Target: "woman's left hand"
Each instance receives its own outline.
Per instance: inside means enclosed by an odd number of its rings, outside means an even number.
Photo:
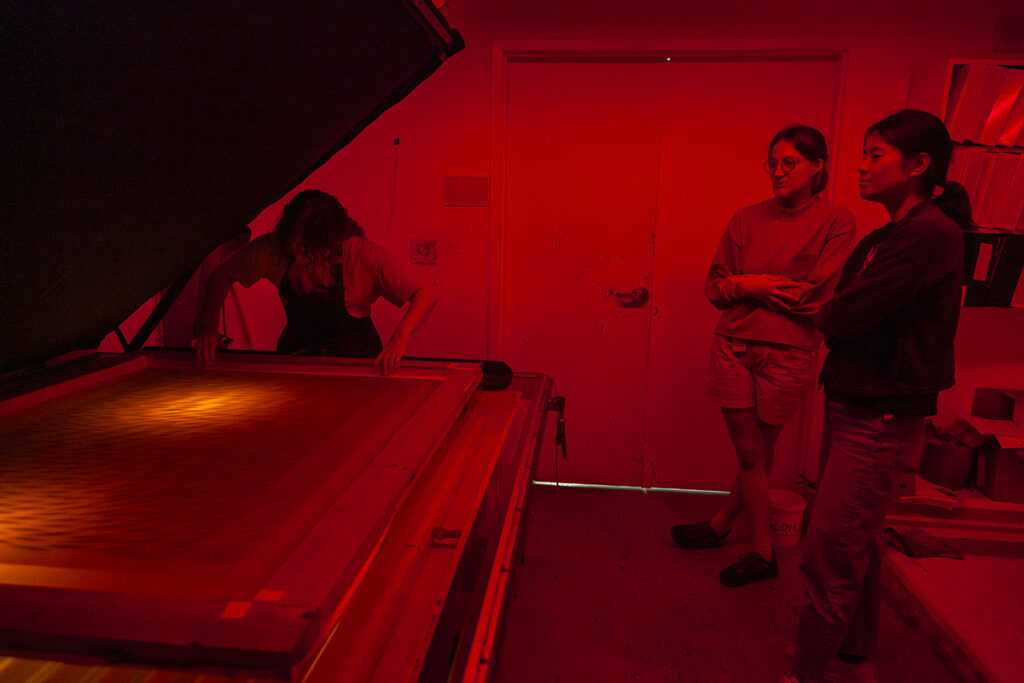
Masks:
[[[375,366],[379,367],[382,375],[389,375],[395,371],[405,354],[409,339],[408,335],[399,333],[395,333],[391,338],[380,353],[375,360]]]
[[[438,296],[433,285],[424,285],[417,289],[410,297],[410,304],[403,317],[396,327],[390,339],[376,359],[374,364],[381,369],[381,373],[385,375],[391,374],[398,366],[406,351],[410,336],[414,331],[420,327],[427,318],[438,300]]]

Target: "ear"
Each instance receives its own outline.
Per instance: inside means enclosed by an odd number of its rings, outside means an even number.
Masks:
[[[921,152],[907,160],[907,171],[910,176],[918,176],[923,175],[926,170],[930,167],[931,159],[930,155],[924,152]]]
[[[820,172],[824,167],[824,163],[825,163],[823,159],[818,159],[811,162],[815,173]]]

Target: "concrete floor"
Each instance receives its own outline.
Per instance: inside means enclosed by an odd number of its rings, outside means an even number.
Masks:
[[[750,550],[737,528],[724,548],[688,552],[673,545],[668,530],[675,523],[707,519],[723,501],[718,496],[533,486],[524,561],[519,567],[508,609],[494,680],[498,683],[668,681],[720,683],[775,683],[786,670],[801,597],[797,548],[778,548],[780,578],[734,589],[722,587],[717,572]],[[940,657],[936,647],[885,604],[882,614],[882,645],[875,667],[878,682],[955,683],[960,680]]]

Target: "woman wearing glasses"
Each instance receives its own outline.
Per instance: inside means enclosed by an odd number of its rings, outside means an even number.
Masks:
[[[713,339],[707,385],[711,398],[720,405],[738,460],[738,471],[726,503],[711,520],[672,527],[672,537],[682,548],[697,549],[721,546],[740,514],[744,512],[752,533],[753,549],[741,559],[720,572],[720,581],[727,586],[738,586],[777,576],[778,570],[769,530],[769,482],[775,446],[785,424],[795,413],[814,373],[814,354],[822,338],[815,326],[815,317],[832,293],[841,267],[852,249],[856,231],[852,213],[818,196],[827,185],[827,148],[823,135],[814,128],[798,125],[781,130],[770,142],[765,169],[770,178],[774,197],[736,212],[721,239],[706,279],[705,292],[712,304],[722,311]]]

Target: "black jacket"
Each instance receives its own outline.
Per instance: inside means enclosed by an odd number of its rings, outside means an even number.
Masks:
[[[858,244],[845,265],[833,299],[822,310],[819,320],[829,350],[820,379],[827,394],[857,397],[901,396],[926,396],[954,385],[954,338],[960,311],[963,261],[963,237],[960,228],[930,200],[912,208],[904,218],[872,232]]]

